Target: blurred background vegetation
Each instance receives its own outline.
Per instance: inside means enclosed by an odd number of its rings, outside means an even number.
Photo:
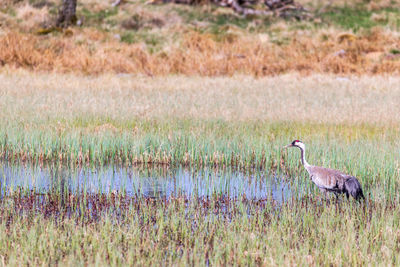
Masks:
[[[71,28],[59,23],[63,3],[58,0],[7,0],[0,3],[0,65],[9,67],[43,71],[74,72],[93,74],[108,72],[117,73],[139,73],[150,75],[180,74],[215,76],[239,73],[257,76],[273,75],[295,71],[307,74],[312,72],[369,74],[398,73],[400,68],[400,4],[396,1],[379,0],[371,1],[331,1],[302,0],[290,5],[290,13],[275,12],[258,15],[243,15],[228,6],[223,7],[208,1],[190,4],[162,3],[155,1],[123,1],[119,2],[92,0],[77,1],[76,17]],[[250,5],[254,10],[271,11],[263,3]]]

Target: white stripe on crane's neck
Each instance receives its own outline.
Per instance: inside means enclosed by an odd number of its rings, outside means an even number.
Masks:
[[[308,170],[308,169],[310,166],[306,160],[305,155],[305,146],[304,144],[299,142],[297,145],[300,149],[301,151],[301,160],[304,167]]]

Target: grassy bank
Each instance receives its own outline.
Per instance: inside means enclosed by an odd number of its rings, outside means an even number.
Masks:
[[[400,218],[398,202],[370,202],[363,206],[348,201],[338,205],[306,199],[278,207],[268,202],[255,202],[214,197],[210,199],[201,199],[188,202],[181,198],[159,201],[148,199],[135,199],[131,201],[115,196],[107,198],[100,196],[90,196],[84,201],[82,197],[76,196],[63,204],[53,200],[45,205],[36,203],[34,197],[23,199],[16,197],[6,202],[1,201],[0,238],[0,251],[2,264],[11,266],[52,264],[67,265],[123,265],[127,264],[142,265],[231,265],[279,266],[290,265],[398,265],[400,245]],[[68,214],[69,205],[81,201],[77,215]]]

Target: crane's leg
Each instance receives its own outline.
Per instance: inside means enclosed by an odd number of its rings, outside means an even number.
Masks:
[[[334,192],[336,199],[336,203],[339,203],[340,202],[339,198],[339,194],[336,192]]]
[[[329,201],[328,193],[326,189],[320,188],[321,193],[325,196],[323,198],[326,200],[324,201]]]

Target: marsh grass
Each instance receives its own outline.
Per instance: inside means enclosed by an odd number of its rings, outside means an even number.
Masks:
[[[178,166],[197,169],[238,170],[247,173],[260,172],[278,176],[290,185],[296,193],[280,204],[270,198],[250,199],[243,195],[232,199],[217,188],[207,197],[176,195],[169,198],[128,195],[122,191],[92,193],[85,187],[73,193],[63,182],[61,170],[51,190],[44,192],[22,187],[9,188],[0,176],[0,265],[16,266],[27,265],[238,265],[276,266],[299,265],[399,265],[400,238],[399,189],[400,174],[399,151],[400,101],[399,78],[394,76],[356,77],[348,74],[398,74],[398,11],[390,8],[398,4],[389,1],[345,2],[339,0],[313,21],[293,22],[276,19],[246,19],[211,6],[189,7],[170,5],[154,6],[128,1],[119,9],[111,9],[106,1],[79,1],[78,14],[83,17],[84,26],[44,36],[32,35],[49,14],[56,14],[55,2],[47,0],[45,6],[36,8],[38,1],[14,3],[8,0],[0,3],[0,65],[6,65],[0,71],[0,164],[32,164],[41,168],[97,169],[111,164],[147,169],[152,176],[152,167],[161,165],[164,170]],[[367,201],[361,204],[341,198],[339,202],[323,200],[301,165],[298,151],[280,149],[294,139],[300,139],[307,144],[307,159],[312,164],[340,169],[359,178]],[[277,76],[273,75],[292,72],[306,73],[307,77],[292,74]],[[316,73],[340,73],[341,76],[316,75]],[[296,194],[302,189],[309,195]]]
[[[280,204],[267,196],[263,199],[250,199],[243,195],[232,199],[217,188],[207,197],[176,195],[169,198],[129,196],[123,192],[92,193],[84,187],[73,193],[59,178],[50,191],[40,192],[26,188],[7,190],[1,178],[0,217],[0,260],[3,265],[146,265],[280,265],[397,265],[400,246],[399,183],[399,82],[397,77],[340,77],[315,75],[303,78],[293,75],[256,79],[247,76],[228,78],[210,78],[174,76],[150,78],[141,76],[116,76],[108,75],[96,77],[5,71],[0,76],[0,158],[9,163],[34,164],[45,169],[47,164],[75,169],[103,166],[109,163],[146,168],[159,164],[168,169],[178,165],[196,168],[238,169],[247,172],[259,171],[283,177],[295,193]],[[281,151],[281,147],[295,139],[302,139],[307,145],[307,158],[310,163],[340,169],[358,177],[363,186],[367,201],[362,204],[343,198],[338,202],[324,200],[300,164],[298,150]]]
[[[320,202],[308,198],[278,207],[269,201],[257,202],[244,199],[233,200],[222,197],[216,197],[187,201],[183,198],[179,198],[158,201],[153,199],[139,198],[128,199],[118,195],[110,196],[78,195],[61,204],[55,198],[50,202],[38,203],[35,197],[17,197],[1,200],[0,239],[0,250],[3,264],[12,265],[53,264],[73,265],[78,264],[108,264],[115,265],[134,264],[145,265],[150,264],[183,265],[190,264],[198,266],[211,265],[288,265],[295,264],[308,265],[312,264],[355,265],[373,264],[394,265],[398,264],[400,215],[397,202],[369,202],[362,205],[350,202],[338,204]],[[79,213],[67,213],[71,204]]]
[[[6,71],[0,74],[2,94],[0,98],[2,111],[0,119],[5,123],[10,123],[9,129],[19,124],[30,130],[46,127],[62,132],[71,129],[84,129],[92,132],[113,131],[117,132],[130,130],[135,131],[135,121],[146,120],[162,123],[177,120],[185,121],[208,120],[224,123],[246,122],[256,125],[258,121],[270,122],[309,123],[313,124],[353,126],[371,128],[387,127],[397,131],[400,120],[397,115],[400,111],[398,103],[400,99],[399,80],[396,76],[371,77],[315,75],[304,77],[300,75],[287,75],[258,79],[246,76],[204,78],[196,76],[186,77],[182,76],[150,77],[138,75],[103,75],[98,77],[77,75],[33,74],[29,72]]]
[[[304,170],[299,164],[299,151],[282,152],[282,147],[295,139],[302,139],[308,146],[308,160],[312,164],[341,169],[358,177],[374,199],[398,199],[399,163],[397,151],[399,151],[399,97],[398,78],[361,78],[351,77],[343,79],[327,76],[314,76],[303,78],[296,76],[283,76],[258,80],[247,77],[209,79],[177,77],[159,78],[102,76],[97,78],[66,75],[34,75],[25,72],[2,75],[1,80],[3,85],[0,141],[0,157],[8,162],[60,163],[72,166],[93,166],[114,163],[128,166],[145,164],[152,165],[206,167],[233,167],[243,170],[255,168],[284,174],[294,177],[306,177]]]

